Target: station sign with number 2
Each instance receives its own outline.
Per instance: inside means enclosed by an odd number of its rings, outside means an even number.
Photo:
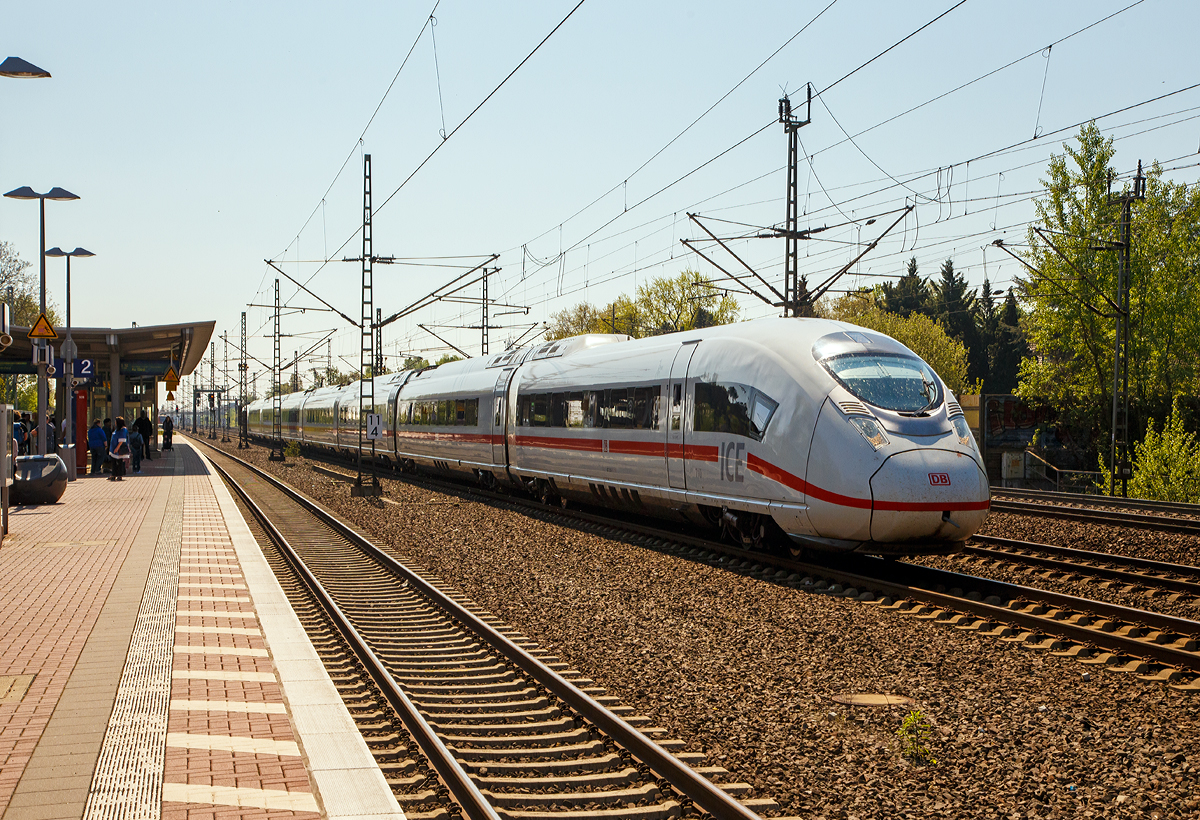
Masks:
[[[382,438],[382,414],[366,414],[366,438],[370,440],[377,440]]]

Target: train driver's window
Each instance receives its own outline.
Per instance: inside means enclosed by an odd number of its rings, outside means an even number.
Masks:
[[[729,433],[761,440],[778,404],[764,394],[748,386],[734,383],[698,383],[695,389],[695,406],[694,429],[698,432],[712,432]]]

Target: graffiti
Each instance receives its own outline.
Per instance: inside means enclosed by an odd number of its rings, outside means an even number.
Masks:
[[[985,417],[984,428],[987,448],[1014,449],[1023,449],[1029,445],[1038,426],[1053,420],[1055,415],[1051,409],[1044,406],[1032,407],[1017,397],[1010,395],[994,395],[985,397],[983,402]]]

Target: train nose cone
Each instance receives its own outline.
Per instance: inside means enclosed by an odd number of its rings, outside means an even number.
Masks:
[[[871,479],[873,502],[871,537],[876,542],[901,542],[920,539],[963,540],[976,532],[982,524],[988,507],[989,489],[986,477],[972,457],[946,450],[922,449],[895,454],[890,457]]]

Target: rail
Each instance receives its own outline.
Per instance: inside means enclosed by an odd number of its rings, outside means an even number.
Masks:
[[[473,633],[623,747],[700,808],[720,820],[761,820],[758,816],[705,777],[698,773],[524,649],[352,528],[277,478],[219,448],[200,441],[268,483],[375,561],[400,578],[469,631]],[[451,778],[461,769],[451,756],[455,768],[446,768]],[[491,817],[495,815],[478,814],[471,817]],[[464,793],[463,799],[472,800],[470,793]],[[289,554],[302,561],[293,549]],[[435,754],[441,755],[436,746],[431,746]],[[239,487],[239,494],[245,497],[245,491]],[[370,652],[364,641],[363,650]]]

